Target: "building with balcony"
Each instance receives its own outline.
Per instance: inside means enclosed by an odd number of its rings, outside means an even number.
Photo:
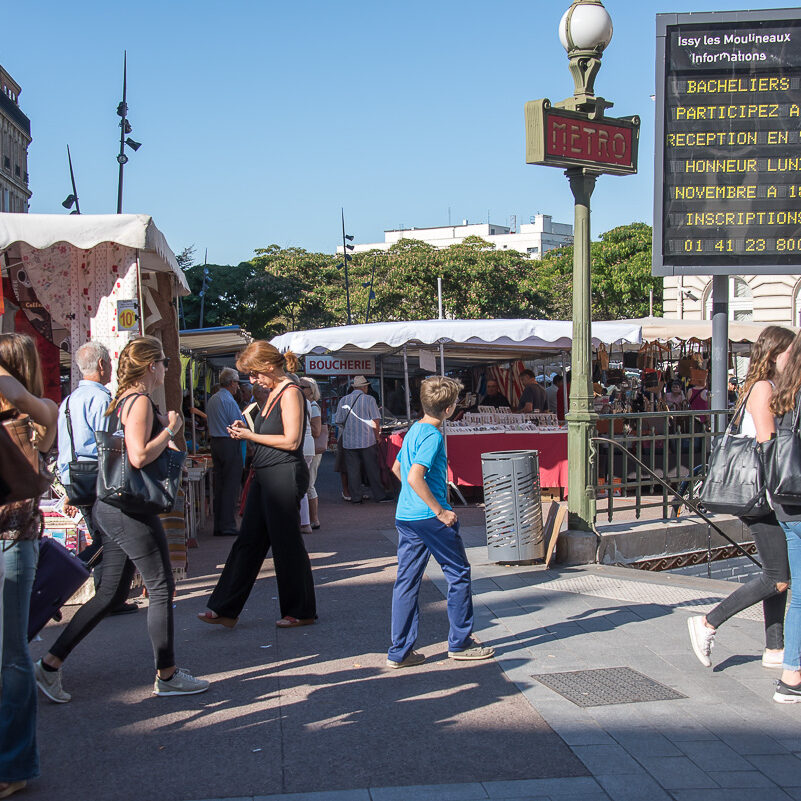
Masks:
[[[28,160],[28,148],[31,142],[30,121],[19,107],[20,87],[0,65],[0,212],[10,212],[27,213],[31,194],[29,187]]]
[[[538,214],[531,218],[530,224],[521,224],[518,232],[510,227],[491,223],[470,224],[464,219],[461,224],[426,228],[393,229],[385,231],[385,238],[383,242],[354,244],[354,252],[367,252],[373,250],[387,250],[402,239],[413,239],[423,241],[435,247],[443,249],[455,244],[462,243],[467,237],[477,236],[494,245],[499,250],[508,249],[518,251],[534,259],[539,259],[549,250],[573,243],[573,228],[570,224],[554,223],[550,215]],[[342,252],[341,244],[337,249],[338,254]]]

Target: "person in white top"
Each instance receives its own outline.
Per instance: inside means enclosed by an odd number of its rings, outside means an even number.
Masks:
[[[321,443],[321,439],[327,438],[328,426],[323,427],[321,410],[319,403],[321,395],[316,380],[309,377],[303,377],[300,382],[302,388],[309,407],[309,426],[313,444],[313,455],[309,464],[310,478],[308,493],[309,516],[311,529],[315,530],[320,528],[318,509],[318,496],[315,485],[317,474],[327,443]],[[306,444],[304,440],[304,456],[306,456]],[[325,427],[325,438],[321,436]]]
[[[741,585],[707,615],[689,617],[688,622],[691,644],[697,657],[705,667],[711,667],[711,652],[718,627],[733,616],[762,600],[765,620],[766,648],[762,656],[762,665],[767,668],[781,668],[783,662],[785,609],[790,575],[785,534],[774,512],[762,517],[743,519],[754,539],[763,567],[760,575]],[[745,404],[740,435],[753,437],[759,442],[766,442],[775,432],[775,423],[770,404],[774,389],[774,381],[781,368],[781,360],[776,361],[787,349],[794,338],[792,331],[776,326],[769,326],[762,331],[752,350],[749,371],[741,391],[739,404]]]

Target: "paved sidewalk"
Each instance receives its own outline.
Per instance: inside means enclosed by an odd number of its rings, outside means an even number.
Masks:
[[[321,509],[323,529],[310,539],[321,618],[318,626],[286,632],[275,632],[275,582],[269,563],[236,630],[204,629],[191,618],[202,607],[230,545],[205,539],[191,555],[191,579],[181,584],[176,610],[179,662],[216,682],[207,695],[184,699],[149,699],[149,651],[142,614],[105,621],[73,655],[65,668],[65,685],[76,697],[68,706],[41,703],[42,778],[30,785],[25,798],[186,801],[205,799],[280,801],[470,801],[474,799],[560,801],[719,801],[801,799],[801,708],[772,703],[772,683],[779,673],[761,668],[762,630],[758,608],[737,617],[719,630],[712,671],[702,667],[689,647],[686,617],[706,611],[733,586],[722,582],[601,567],[575,568],[503,567],[487,563],[481,509],[471,508],[460,513],[473,570],[477,636],[497,649],[495,660],[456,667],[445,658],[444,581],[434,564],[423,587],[420,645],[428,660],[419,670],[389,671],[383,668],[391,587],[394,574],[392,508],[375,505],[345,507],[328,484]],[[685,695],[686,699],[579,708],[532,677],[536,674],[627,666]],[[44,639],[50,643],[58,627],[50,626]]]

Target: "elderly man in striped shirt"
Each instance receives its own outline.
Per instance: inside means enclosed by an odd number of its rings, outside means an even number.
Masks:
[[[353,503],[362,503],[361,487],[362,469],[366,475],[375,502],[389,502],[393,500],[392,496],[387,494],[381,482],[378,460],[378,441],[380,434],[380,414],[375,399],[368,394],[369,382],[364,376],[358,375],[353,380],[353,391],[342,398],[338,405],[334,422],[343,427],[342,442],[346,470]]]

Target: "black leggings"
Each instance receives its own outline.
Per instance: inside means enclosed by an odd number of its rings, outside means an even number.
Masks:
[[[101,501],[97,501],[93,509],[94,520],[103,532],[103,573],[102,580],[95,596],[80,608],[49,651],[54,656],[64,661],[78,643],[111,611],[119,607],[126,600],[135,568],[140,572],[148,592],[149,602],[147,623],[157,669],[169,668],[175,664],[173,614],[172,603],[174,591],[174,584],[166,538],[159,518],[155,515],[130,515]]]
[[[239,616],[251,592],[268,552],[272,546],[281,615],[304,619],[316,618],[316,601],[310,561],[300,531],[299,504],[308,487],[308,468],[303,460],[297,462],[280,464],[256,469],[249,490],[239,534],[233,545],[221,575],[208,603],[208,608],[222,616],[235,618]]]
[[[709,613],[706,617],[708,623],[716,628],[736,614],[762,600],[763,605],[767,649],[778,650],[784,648],[784,621],[787,591],[777,592],[776,583],[789,583],[790,577],[785,533],[772,512],[769,516],[746,522],[754,538],[763,567],[759,576],[741,585]]]

